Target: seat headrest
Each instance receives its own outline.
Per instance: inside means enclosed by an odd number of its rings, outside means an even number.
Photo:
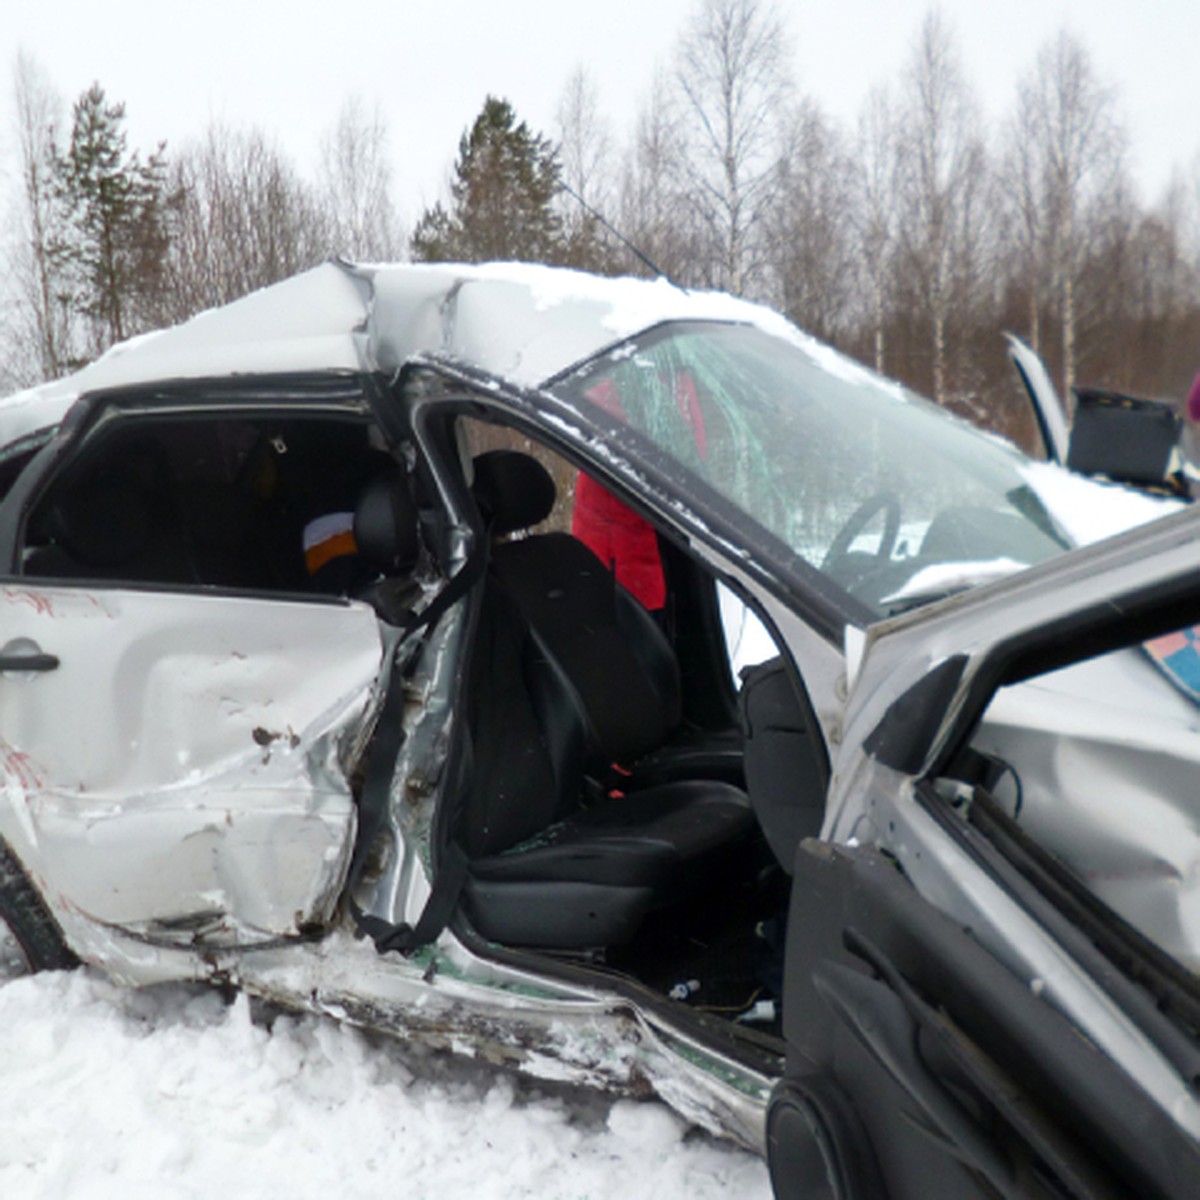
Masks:
[[[419,557],[419,521],[417,508],[410,491],[407,473],[402,466],[397,465],[376,476],[368,483],[361,494],[354,513],[353,530],[357,551],[385,571],[410,569]]]
[[[482,453],[473,460],[475,478],[471,489],[492,535],[502,535],[530,528],[550,516],[556,500],[556,488],[550,473],[543,464],[529,455],[515,450],[499,449]]]

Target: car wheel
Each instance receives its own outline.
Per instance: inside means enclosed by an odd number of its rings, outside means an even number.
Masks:
[[[56,922],[9,848],[0,840],[0,982],[25,974],[43,970],[67,969],[78,965],[78,960],[68,947]]]

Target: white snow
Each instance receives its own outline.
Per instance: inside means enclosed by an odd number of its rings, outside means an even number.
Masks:
[[[907,599],[942,595],[968,587],[980,585],[1003,578],[1025,568],[1029,565],[1004,556],[993,560],[939,563],[920,569],[898,590],[882,598],[881,603],[885,605],[894,604]]]
[[[0,443],[6,444],[33,431],[56,424],[78,397],[93,390],[155,381],[278,371],[360,370],[363,366],[362,336],[358,332],[366,311],[363,286],[338,266],[325,264],[224,306],[201,313],[175,327],[137,336],[111,347],[101,357],[74,374],[0,399]]]
[[[164,380],[325,369],[394,371],[415,354],[439,352],[532,387],[615,343],[664,320],[698,319],[749,323],[800,346],[824,371],[855,383],[876,379],[865,367],[807,336],[774,310],[720,293],[680,288],[663,279],[602,278],[571,270],[519,263],[463,264],[325,264],[170,328],[128,340],[72,376],[0,399],[0,444],[57,424],[77,397],[95,389]],[[874,380],[902,398],[900,385]]]
[[[1076,474],[1050,463],[1027,463],[1019,468],[1031,488],[1076,545],[1085,545],[1113,536],[1177,511],[1183,504],[1182,500],[1157,496],[1123,485],[1104,482]]]
[[[7,1200],[186,1200],[219,1197],[388,1197],[487,1200],[515,1198],[702,1200],[730,1196],[767,1200],[770,1194],[765,1165],[752,1155],[689,1131],[667,1107],[535,1087],[503,1073],[355,1031],[325,1018],[278,1016],[270,1027],[253,1020],[244,997],[227,1008],[214,991],[179,986],[127,991],[84,969],[0,982],[0,1194]]]

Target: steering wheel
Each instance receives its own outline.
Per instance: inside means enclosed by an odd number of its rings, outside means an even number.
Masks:
[[[899,498],[892,491],[880,491],[871,495],[854,510],[830,543],[821,565],[821,570],[845,583],[857,582],[862,573],[861,559],[869,557],[872,566],[887,562],[896,544],[899,532],[901,511]],[[884,525],[877,549],[870,555],[850,548],[880,511],[884,512]]]

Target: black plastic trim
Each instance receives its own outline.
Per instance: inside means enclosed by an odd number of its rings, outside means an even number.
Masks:
[[[968,661],[966,655],[955,655],[940,663],[891,704],[878,724],[864,740],[864,750],[879,762],[905,774],[915,775],[923,765],[929,746],[941,728],[947,708],[959,686]]]
[[[838,1070],[837,1022],[813,984],[826,960],[900,984],[903,998],[919,1001],[922,1027],[929,1016],[931,1041],[923,1031],[917,1048],[924,1065],[961,1097],[990,1106],[1000,1124],[984,1122],[1007,1156],[1032,1154],[1058,1194],[1189,1198],[1200,1175],[1200,1147],[1133,1079],[1062,1014],[979,943],[971,933],[925,900],[891,862],[870,849],[852,850],[809,841],[798,856],[787,960],[785,1031],[789,1042],[789,1073]],[[887,1172],[889,1142],[912,1138],[913,1120],[925,1127],[927,1120],[905,1110],[873,1112],[869,1132]],[[920,1195],[919,1180],[913,1179],[898,1195]],[[872,1097],[856,1091],[850,1096],[858,1105]],[[941,1139],[954,1136],[942,1126]]]
[[[46,653],[17,653],[19,654],[0,655],[0,673],[7,672],[34,672],[39,673],[51,671],[57,669],[60,664],[58,656]]]

